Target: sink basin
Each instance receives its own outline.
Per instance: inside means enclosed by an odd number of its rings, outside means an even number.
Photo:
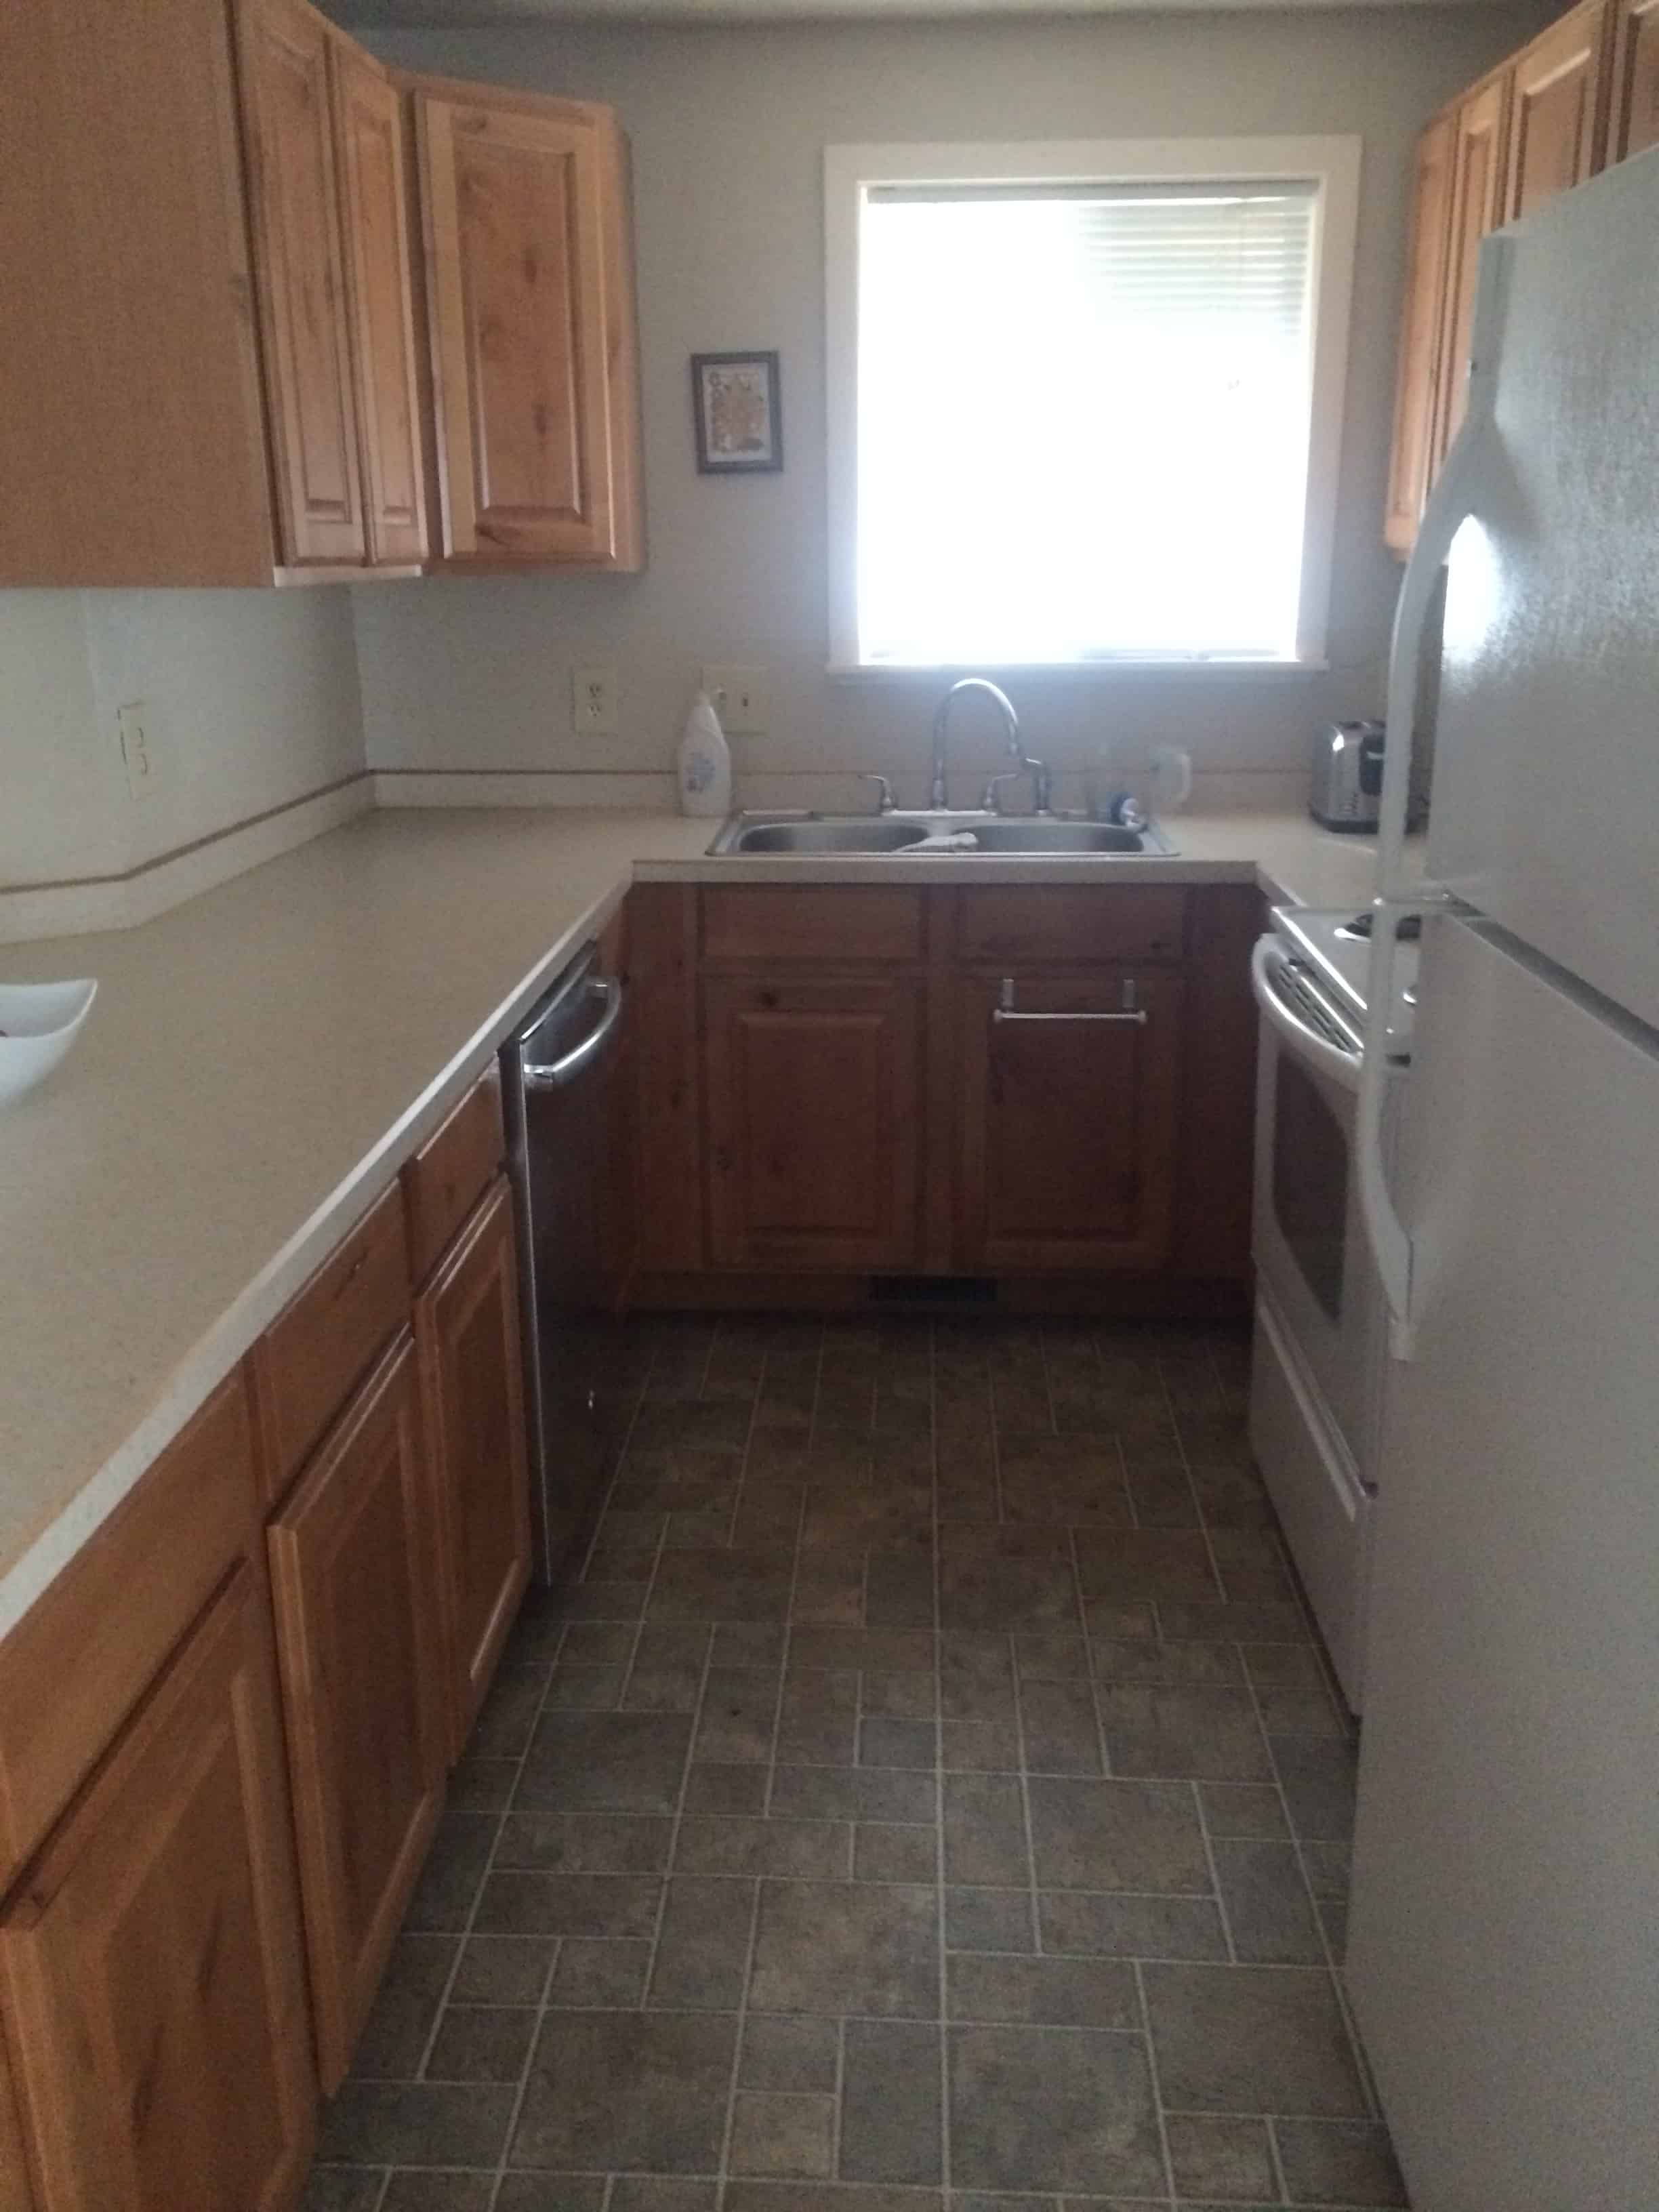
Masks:
[[[712,850],[757,854],[778,853],[822,853],[878,854],[899,851],[921,843],[929,835],[926,824],[873,817],[866,819],[793,821],[741,827],[729,843],[724,832]]]
[[[975,826],[972,833],[981,850],[992,853],[1068,854],[1133,854],[1166,849],[1161,839],[1152,844],[1143,831],[1113,824],[1054,820],[1000,821]]]
[[[1155,823],[1137,830],[1079,817],[1008,817],[981,811],[921,811],[879,816],[775,815],[738,812],[727,819],[708,848],[710,855],[749,854],[946,855],[960,858],[994,854],[1042,856],[1172,855],[1176,849]]]

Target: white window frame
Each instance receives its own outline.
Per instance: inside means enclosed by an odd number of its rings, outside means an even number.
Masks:
[[[1237,673],[1325,668],[1332,558],[1340,461],[1362,149],[1358,136],[827,146],[824,156],[830,673],[843,677],[902,676],[921,664],[860,661],[857,609],[858,471],[857,379],[860,218],[869,191],[884,185],[1235,180],[1311,183],[1315,189],[1310,429],[1300,596],[1293,658],[1135,655],[1048,665],[1073,674],[1109,674],[1123,668]],[[998,310],[994,299],[969,297],[961,303],[964,330]]]

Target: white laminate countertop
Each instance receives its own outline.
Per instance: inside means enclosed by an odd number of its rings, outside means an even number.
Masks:
[[[635,811],[405,810],[367,815],[135,929],[4,947],[0,981],[96,975],[99,1000],[68,1060],[45,1085],[0,1113],[0,1634],[11,1626],[112,1510],[469,1085],[568,958],[609,917],[633,878],[729,882],[1255,880],[1279,902],[1360,906],[1370,896],[1375,848],[1286,815],[1180,815],[1168,823],[1177,858],[705,858],[716,823]]]

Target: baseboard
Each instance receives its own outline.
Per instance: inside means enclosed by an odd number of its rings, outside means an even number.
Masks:
[[[919,1278],[903,1278],[907,1294],[902,1303],[877,1291],[881,1277],[829,1273],[775,1274],[706,1272],[680,1273],[641,1271],[629,1286],[629,1311],[704,1311],[908,1312],[989,1316],[1016,1314],[1117,1317],[1124,1320],[1246,1322],[1250,1312],[1250,1285],[1248,1279],[1090,1274],[1009,1276],[996,1279],[994,1296],[966,1302],[951,1289],[956,1278],[941,1278],[938,1299],[929,1300]]]

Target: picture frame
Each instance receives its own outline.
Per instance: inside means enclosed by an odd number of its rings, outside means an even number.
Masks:
[[[694,354],[690,360],[697,470],[700,473],[719,475],[778,472],[783,466],[780,357],[776,349]]]

